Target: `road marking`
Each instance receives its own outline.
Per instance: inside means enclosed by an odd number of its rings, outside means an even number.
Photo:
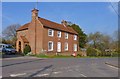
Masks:
[[[17,74],[12,74],[9,76],[14,77],[25,75],[26,75],[26,73],[21,73]]]
[[[53,72],[53,74],[58,74],[62,72],[59,71],[57,72]]]
[[[106,65],[108,66],[115,69],[119,69],[118,68],[110,65]]]
[[[84,75],[85,74],[79,74],[83,76],[84,77],[88,77]]]
[[[41,75],[36,75],[39,77],[48,76],[50,74],[39,74]]]
[[[3,77],[1,76],[0,76],[0,79]]]

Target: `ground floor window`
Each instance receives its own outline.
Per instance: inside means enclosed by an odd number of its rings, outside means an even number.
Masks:
[[[74,51],[77,51],[77,44],[74,44]]]
[[[48,51],[53,51],[53,43],[54,42],[50,41],[48,43]]]
[[[64,47],[65,51],[68,51],[68,44],[69,43],[65,42],[65,49]]]

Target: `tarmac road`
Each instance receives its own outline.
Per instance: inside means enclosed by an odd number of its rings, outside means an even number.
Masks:
[[[4,58],[2,61],[2,76],[5,77],[118,77],[118,68],[107,64],[104,64],[107,62],[114,65],[118,66],[118,59],[117,57],[113,58],[58,58],[44,59],[32,57],[18,57],[14,58]]]

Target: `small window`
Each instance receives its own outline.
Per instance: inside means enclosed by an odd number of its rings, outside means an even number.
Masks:
[[[69,43],[65,42],[65,51],[68,51],[68,44]]]
[[[77,40],[77,35],[74,35],[74,40]]]
[[[53,43],[54,42],[50,41],[48,43],[48,51],[53,51]]]
[[[77,44],[74,44],[74,51],[77,51]]]
[[[54,30],[50,29],[48,29],[48,36],[54,36]]]
[[[57,34],[57,35],[60,39],[61,35],[61,31],[58,31]]]
[[[65,33],[65,39],[68,39],[68,33]]]

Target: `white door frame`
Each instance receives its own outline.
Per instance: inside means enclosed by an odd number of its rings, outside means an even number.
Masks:
[[[61,52],[61,42],[57,42],[57,52]]]

